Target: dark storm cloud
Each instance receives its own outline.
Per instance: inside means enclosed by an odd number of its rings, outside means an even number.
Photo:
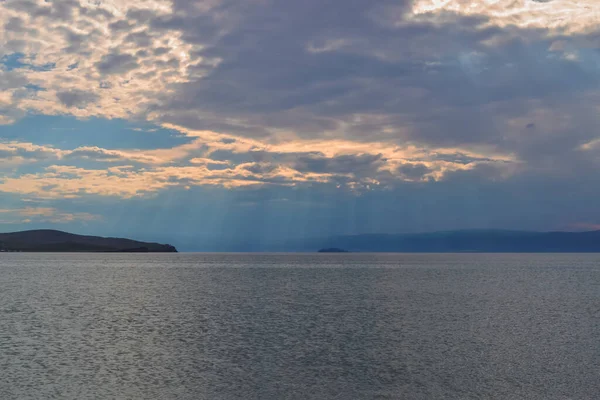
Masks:
[[[244,166],[244,169],[253,173],[254,174],[267,174],[272,172],[276,170],[278,167],[277,165],[266,163],[254,163],[247,166]]]
[[[56,30],[63,33],[65,38],[68,45],[64,48],[62,50],[67,53],[84,54],[89,54],[94,49],[89,46],[93,44],[95,37],[102,35],[102,33],[98,30],[94,30],[85,34],[80,34],[71,29],[67,27],[61,27]]]
[[[402,173],[402,176],[411,180],[421,179],[425,175],[433,171],[423,164],[404,164],[398,167],[398,172]]]
[[[100,97],[96,94],[91,92],[87,92],[78,90],[74,90],[70,91],[62,92],[57,92],[57,96],[61,103],[68,107],[73,107],[82,108],[88,105],[88,104],[96,102]]]
[[[156,56],[160,56],[168,53],[171,50],[167,47],[160,47],[153,50],[153,54]]]
[[[253,2],[222,1],[208,11],[201,11],[190,1],[173,1],[175,14],[167,17],[137,11],[129,17],[150,24],[153,30],[178,30],[186,42],[203,46],[194,56],[218,59],[220,63],[212,69],[199,62],[195,68],[202,77],[175,87],[177,95],[162,98],[152,110],[161,113],[163,120],[195,129],[207,129],[247,136],[268,138],[275,130],[289,130],[305,138],[320,137],[326,130],[346,139],[369,142],[374,140],[401,143],[411,142],[443,147],[486,146],[500,152],[529,157],[529,149],[536,147],[544,151],[572,149],[595,137],[593,106],[572,107],[567,105],[581,103],[583,94],[597,90],[600,76],[589,62],[571,59],[548,51],[554,40],[546,30],[491,27],[485,17],[465,17],[449,14],[440,22],[405,22],[393,25],[390,20],[394,15],[400,15],[409,2],[309,1],[291,3],[287,1]],[[540,109],[562,108],[573,120],[573,127],[562,127],[560,132],[529,135],[528,131],[515,129],[510,120],[524,118]],[[543,122],[529,119],[522,127],[532,123],[542,127]],[[396,14],[387,12],[390,6],[396,7]]]
[[[119,20],[109,24],[109,26],[110,30],[114,32],[126,31],[132,28],[135,25],[131,24],[128,20]]]
[[[3,6],[12,10],[24,12],[34,17],[43,16],[47,16],[51,14],[51,6],[40,6],[36,1],[30,0],[7,0]]]
[[[135,57],[129,54],[112,53],[103,57],[101,61],[96,64],[96,67],[99,72],[107,75],[119,73],[124,73],[135,69],[139,66]]]
[[[131,33],[130,34],[126,36],[124,40],[133,43],[139,47],[149,47],[152,43],[152,37],[147,33],[143,31],[139,32]]]
[[[351,174],[358,176],[373,175],[385,162],[381,155],[364,154],[362,155],[343,155],[331,158],[315,155],[302,155],[292,164],[294,169],[301,172],[332,173],[337,174]]]
[[[50,17],[56,20],[63,21],[68,21],[72,20],[74,10],[81,10],[85,9],[78,1],[74,0],[46,1],[42,3],[30,0],[5,0],[3,6],[3,7],[17,11],[23,12],[28,14],[32,17]]]
[[[24,75],[20,72],[15,70],[10,71],[6,71],[2,70],[1,63],[0,64],[0,90],[6,90],[13,89],[25,86],[29,82]]]
[[[467,155],[463,153],[458,152],[451,154],[440,154],[434,153],[429,155],[429,159],[439,161],[444,161],[459,164],[467,164],[483,162],[498,162],[490,158],[480,157],[475,157]]]
[[[5,31],[15,33],[22,33],[27,32],[31,29],[27,27],[26,27],[22,19],[17,17],[12,17],[5,23],[4,28]]]
[[[65,48],[63,50],[68,53],[78,53],[81,51],[82,47],[86,45],[87,41],[86,40],[86,35],[78,34],[68,29],[65,33],[66,39],[69,45]]]

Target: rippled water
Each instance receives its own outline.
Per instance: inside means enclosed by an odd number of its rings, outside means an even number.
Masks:
[[[0,254],[0,399],[110,399],[471,399],[595,399],[600,392],[600,255],[459,255],[323,254],[313,255],[153,254],[12,254]]]

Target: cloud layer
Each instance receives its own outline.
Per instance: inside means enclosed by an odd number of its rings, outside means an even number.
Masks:
[[[579,182],[590,185],[600,160],[599,106],[600,18],[591,0],[511,0],[319,1],[147,0],[134,2],[119,0],[7,0],[0,2],[0,169],[0,192],[27,201],[40,201],[50,209],[55,201],[93,197],[113,199],[153,198],[203,187],[232,190],[339,190],[350,198],[368,193],[422,193],[420,188],[431,188],[443,203],[444,194],[435,190],[450,183],[479,193],[502,187],[512,191],[527,190],[520,182],[528,181],[542,199],[550,189]],[[68,142],[41,125],[37,133],[2,135],[17,123],[43,115],[79,119],[77,135],[91,139]],[[94,131],[100,120],[124,120],[139,125],[139,133],[147,133],[148,141],[131,146],[110,133]],[[182,139],[149,144],[162,131],[177,132]],[[596,215],[581,215],[571,223],[586,223]],[[111,138],[98,145],[89,132]]]

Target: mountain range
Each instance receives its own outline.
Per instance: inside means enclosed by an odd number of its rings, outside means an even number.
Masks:
[[[600,252],[600,231],[576,232],[539,232],[496,230],[463,230],[454,231],[408,234],[376,234],[346,235],[317,238],[294,239],[275,243],[264,243],[251,237],[240,240],[219,241],[218,237],[213,239],[174,236],[170,238],[183,247],[185,251],[250,252],[315,252],[321,249],[335,249],[339,251],[364,252],[510,252],[518,253],[533,252]],[[173,245],[118,238],[79,235],[53,230],[35,230],[9,233],[0,233],[0,251],[49,252],[178,252]]]
[[[372,234],[345,236],[340,236],[287,243],[286,247],[300,251],[322,248],[337,248],[355,252],[516,252],[600,252],[600,231],[578,232],[538,232],[495,230],[468,230],[464,231],[454,231],[411,234]]]

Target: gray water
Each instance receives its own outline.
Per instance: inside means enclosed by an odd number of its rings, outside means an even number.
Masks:
[[[600,255],[370,254],[261,255],[241,254],[30,254],[1,253],[0,258],[0,399],[483,399],[597,399],[600,393]]]

